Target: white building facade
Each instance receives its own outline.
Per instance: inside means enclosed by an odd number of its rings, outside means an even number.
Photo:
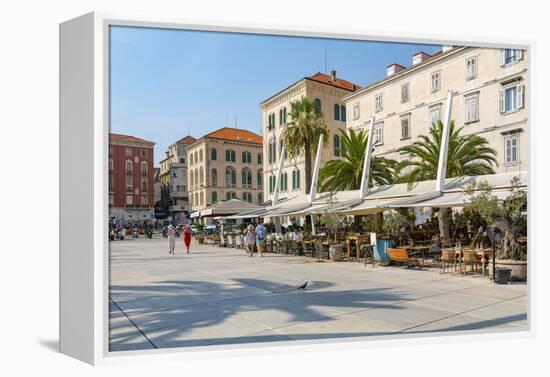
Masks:
[[[374,155],[390,158],[401,161],[410,157],[397,151],[400,147],[411,144],[421,135],[427,135],[432,122],[443,120],[447,90],[453,90],[453,103],[451,117],[457,127],[463,127],[462,135],[474,134],[484,137],[497,152],[498,167],[494,167],[496,172],[528,170],[528,123],[526,105],[527,101],[528,69],[526,51],[510,49],[498,49],[467,47],[444,47],[442,51],[431,56],[421,51],[413,55],[411,67],[406,68],[397,64],[390,64],[387,68],[387,77],[343,98],[347,111],[347,128],[368,130],[370,116],[376,116],[374,132],[376,147]]]

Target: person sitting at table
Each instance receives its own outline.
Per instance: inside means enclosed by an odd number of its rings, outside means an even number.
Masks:
[[[441,246],[442,242],[441,241],[441,237],[439,233],[436,233],[432,238],[432,252],[435,254],[441,254]]]
[[[294,229],[292,235],[292,240],[295,241],[300,241],[300,234],[296,231],[298,230]]]

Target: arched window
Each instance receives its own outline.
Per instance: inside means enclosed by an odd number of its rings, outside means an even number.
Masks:
[[[204,173],[202,165],[200,168],[199,175],[199,181],[200,185],[203,185],[204,183]]]
[[[335,104],[334,107],[334,120],[338,120],[337,121],[341,120],[340,111],[340,106],[337,104]]]
[[[286,159],[287,157],[287,152],[285,148],[284,156],[282,156],[282,151],[283,149],[284,143],[282,139],[281,139],[279,143],[280,145],[280,150],[279,155],[283,157],[281,158]]]
[[[226,168],[226,186],[229,187],[236,187],[236,173],[234,168],[230,167]]]
[[[127,174],[131,174],[133,170],[133,164],[131,160],[127,160],[126,163],[126,172]]]
[[[211,172],[211,183],[213,187],[216,187],[217,185],[217,169],[213,168]]]
[[[147,175],[148,170],[147,163],[146,161],[142,161],[141,164],[141,174],[143,175]]]
[[[211,160],[215,160],[213,161],[217,160],[217,150],[214,148],[212,148],[211,151]]]
[[[295,169],[292,174],[292,186],[293,190],[301,189],[300,188],[300,171],[297,169]]]
[[[227,150],[226,153],[226,161],[229,162],[235,162],[236,160],[236,156],[235,151],[231,150]]]
[[[345,105],[342,105],[340,109],[340,117],[341,121],[346,121],[346,109]]]
[[[286,172],[282,174],[280,178],[280,191],[286,191],[287,189],[288,178],[288,174]]]
[[[247,188],[252,186],[252,176],[251,172],[249,168],[246,168],[242,169],[242,183],[243,187],[247,187]]]
[[[199,151],[199,162],[202,162],[203,160],[203,151],[201,148]]]
[[[249,192],[244,192],[242,196],[242,199],[245,201],[252,202],[252,194]]]
[[[258,193],[258,203],[261,204],[264,202],[263,197],[263,193]]]
[[[270,163],[274,163],[276,160],[277,153],[277,149],[276,144],[277,146],[276,139],[271,139],[269,143],[269,148],[268,152],[269,156],[269,161]]]
[[[217,203],[218,199],[217,198],[217,192],[215,191],[214,190],[211,194],[211,200],[212,204]]]
[[[194,175],[192,170],[189,171],[189,175],[190,187],[193,188],[194,186]]]
[[[236,193],[231,191],[232,192],[227,192],[226,195],[226,200],[234,199],[237,198]]]
[[[190,165],[193,165],[194,163],[193,155],[191,152],[189,156],[190,161]]]
[[[247,151],[243,151],[242,154],[242,162],[245,163],[250,163],[252,162],[251,153]]]
[[[340,157],[341,155],[340,149],[341,147],[340,143],[340,139],[339,135],[334,135],[333,139],[334,147],[334,156],[336,157]]]
[[[200,205],[203,205],[204,203],[204,194],[201,190],[200,195],[200,200],[199,198]]]
[[[279,125],[282,125],[283,123],[283,112],[282,108],[280,109],[279,110]]]
[[[198,151],[195,151],[194,154],[195,163],[198,163],[199,162],[198,157]]]
[[[194,203],[197,207],[199,204],[198,195],[199,194],[195,192],[194,195]]]
[[[258,188],[262,188],[263,186],[263,170],[261,169],[260,168],[257,172],[257,182]]]
[[[321,102],[319,98],[316,98],[314,101],[314,107],[316,112],[320,113],[321,111]]]
[[[287,110],[285,106],[283,109],[283,124],[286,124],[287,120]]]

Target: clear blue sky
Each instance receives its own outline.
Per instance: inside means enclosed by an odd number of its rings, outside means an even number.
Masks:
[[[227,125],[234,127],[236,116],[238,127],[261,133],[261,121],[260,102],[303,77],[325,70],[325,49],[327,54],[327,70],[337,69],[337,76],[363,86],[383,78],[388,64],[395,62],[409,67],[413,52],[421,50],[431,53],[439,50],[442,46],[294,37],[127,27],[111,27],[111,132],[129,134],[156,142],[155,151],[155,165],[163,158],[164,152],[169,145],[188,134],[198,137]]]

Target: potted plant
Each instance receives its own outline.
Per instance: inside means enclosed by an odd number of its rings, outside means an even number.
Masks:
[[[511,276],[512,280],[521,281],[527,281],[527,246],[526,242],[527,226],[527,193],[520,188],[520,181],[518,177],[513,177],[509,194],[505,199],[499,199],[493,192],[493,187],[486,182],[471,185],[466,191],[468,198],[467,210],[477,213],[488,226],[488,234],[495,245],[495,262],[497,266],[510,268],[512,271]],[[492,274],[492,259],[489,264],[489,270]],[[492,230],[498,228],[498,233]]]
[[[330,231],[331,235],[333,235],[335,239],[331,243],[329,247],[329,253],[332,261],[336,261],[340,260],[342,255],[342,244],[337,242],[338,231],[342,226],[342,221],[340,217],[336,213],[332,212],[325,212],[320,219],[324,225],[326,229]]]
[[[204,231],[204,225],[198,222],[196,222],[193,224],[197,231],[198,233],[196,237],[198,244],[204,244],[205,238],[203,231]]]

